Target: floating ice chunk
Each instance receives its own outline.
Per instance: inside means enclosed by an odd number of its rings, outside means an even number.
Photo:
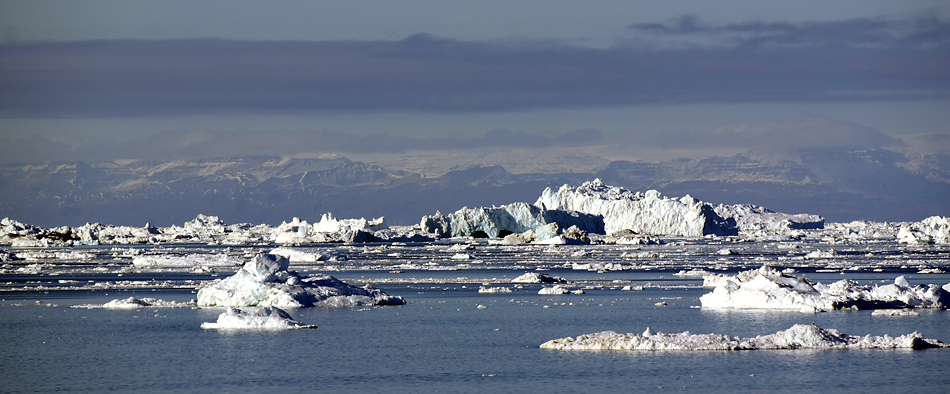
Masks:
[[[702,269],[692,269],[690,270],[681,270],[673,275],[679,276],[688,277],[704,277],[709,276],[714,274],[710,272]]]
[[[284,310],[274,307],[266,307],[250,312],[246,312],[239,309],[229,308],[224,312],[219,315],[216,322],[206,322],[201,324],[201,328],[206,329],[243,330],[274,330],[297,329],[306,329],[317,328],[317,325],[309,325],[303,324],[295,320]]]
[[[626,229],[645,234],[700,237],[707,234],[724,235],[736,235],[738,231],[733,222],[727,222],[716,213],[711,205],[697,200],[687,195],[680,199],[662,197],[658,191],[652,190],[642,193],[635,193],[619,187],[607,186],[598,178],[573,189],[566,184],[555,192],[550,187],[544,190],[534,205],[553,209],[573,211],[602,216],[604,221],[604,230],[608,233]]]
[[[569,289],[561,285],[556,285],[551,287],[544,287],[538,291],[538,294],[543,295],[559,295],[572,293]]]
[[[240,266],[244,263],[244,259],[239,257],[221,253],[219,254],[197,254],[175,255],[166,254],[156,255],[134,255],[132,262],[134,267],[139,268],[190,268],[192,269],[206,267],[233,267]]]
[[[915,310],[907,309],[877,309],[870,314],[873,316],[919,316],[919,312]]]
[[[543,273],[532,272],[528,272],[510,281],[513,283],[566,283],[567,281],[559,277],[551,277],[550,275]]]
[[[746,309],[781,309],[811,311],[826,311],[840,309],[919,308],[946,308],[950,303],[950,292],[936,285],[926,285],[912,286],[902,277],[898,277],[894,284],[882,286],[864,286],[850,280],[843,280],[827,285],[783,273],[771,268],[764,266],[756,270],[744,271],[734,276],[720,275],[712,275],[704,277],[704,286],[715,286],[714,290],[700,297],[702,307],[717,309],[727,308]]]
[[[654,333],[649,328],[642,334],[621,334],[613,331],[609,331],[551,340],[540,345],[541,349],[564,350],[592,350],[605,351],[609,350],[636,351],[686,350],[691,351],[726,350],[767,350],[790,349],[882,349],[905,348],[909,349],[946,348],[950,345],[934,339],[926,339],[916,332],[896,337],[885,336],[851,336],[832,329],[825,329],[812,325],[797,324],[787,330],[751,338],[743,338],[717,334],[693,334],[686,332],[675,334]]]
[[[507,287],[489,287],[481,286],[478,291],[480,293],[510,293],[512,292],[511,288]]]
[[[461,243],[459,244],[455,244],[451,246],[446,249],[447,252],[462,252],[468,250],[474,250],[476,246],[469,244],[465,244]]]
[[[470,254],[464,253],[457,253],[452,256],[451,257],[452,260],[469,260],[472,258]]]
[[[319,305],[331,307],[369,305],[396,305],[406,303],[401,297],[389,295],[368,285],[361,288],[344,283],[329,275],[312,275],[308,277],[301,277],[295,272],[287,271],[289,262],[285,257],[268,254],[260,254],[247,262],[240,270],[230,277],[213,281],[198,290],[198,306],[244,307],[249,306],[273,306],[281,308],[293,308]]]
[[[115,299],[104,304],[87,304],[73,305],[72,308],[99,309],[128,309],[151,308],[191,308],[196,306],[196,301],[182,302],[168,301],[152,298],[138,298],[130,297],[126,299]]]
[[[826,251],[816,250],[809,253],[804,256],[805,259],[817,259],[834,258],[838,256],[837,250],[831,249]]]
[[[271,250],[269,253],[275,255],[286,257],[291,263],[309,263],[323,261],[327,260],[327,256],[320,253],[306,251],[289,247],[283,246]]]
[[[933,216],[927,218],[920,222],[906,224],[902,225],[896,237],[900,243],[915,244],[932,244],[930,243],[945,244],[950,243],[950,217]]]

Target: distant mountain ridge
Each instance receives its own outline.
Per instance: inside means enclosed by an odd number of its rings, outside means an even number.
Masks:
[[[389,224],[410,224],[437,210],[449,212],[462,208],[534,201],[546,187],[578,184],[596,178],[637,192],[655,188],[668,196],[691,195],[708,203],[757,204],[780,212],[820,214],[830,221],[872,220],[881,221],[911,221],[950,213],[950,155],[917,155],[887,150],[808,149],[777,155],[759,152],[694,159],[665,160],[657,163],[616,161],[593,173],[513,174],[499,166],[473,167],[432,178],[334,156],[313,159],[260,156],[198,160],[99,162],[66,162],[0,165],[0,216],[44,226],[75,225],[91,222],[142,226],[146,221],[159,225],[181,224],[200,213],[217,215],[229,223],[279,223],[295,216],[312,220],[329,211],[339,218],[385,216]]]

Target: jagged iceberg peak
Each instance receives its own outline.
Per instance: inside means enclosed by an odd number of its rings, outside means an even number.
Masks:
[[[920,334],[916,332],[895,337],[889,335],[879,336],[854,336],[842,333],[834,329],[824,329],[814,325],[797,324],[787,330],[777,332],[773,334],[744,338],[718,334],[694,334],[687,332],[672,334],[654,332],[648,328],[643,334],[622,334],[612,331],[589,334],[552,340],[539,346],[544,349],[561,350],[634,351],[662,351],[666,350],[689,351],[734,350],[827,349],[885,349],[904,348],[909,349],[946,348],[950,345],[935,339],[926,339]]]
[[[612,233],[623,230],[630,230],[643,234],[698,237],[710,234],[719,235],[737,235],[738,231],[734,221],[723,220],[715,211],[711,205],[698,200],[688,195],[678,199],[663,197],[657,190],[650,190],[644,193],[636,193],[621,187],[605,185],[599,178],[572,189],[569,185],[564,185],[556,191],[546,188],[534,205],[545,209],[574,211],[603,216],[605,232]]]
[[[401,297],[391,296],[371,286],[358,287],[347,284],[329,275],[314,275],[302,277],[293,271],[288,271],[289,261],[286,257],[261,253],[245,263],[240,270],[230,277],[213,281],[200,288],[197,295],[198,306],[241,307],[255,306],[259,307],[270,306],[282,308],[294,308],[314,306],[327,306],[332,307],[370,305],[397,305],[406,303]]]

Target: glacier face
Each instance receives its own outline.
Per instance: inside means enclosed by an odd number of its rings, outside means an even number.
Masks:
[[[657,190],[650,190],[645,193],[635,193],[624,188],[606,185],[598,178],[573,189],[568,184],[555,191],[550,188],[544,190],[534,205],[548,209],[574,211],[603,216],[605,232],[610,233],[623,230],[631,230],[639,233],[676,236],[699,237],[709,234],[720,235],[738,235],[738,230],[734,223],[721,218],[710,204],[695,199],[688,195],[678,199],[663,197]]]

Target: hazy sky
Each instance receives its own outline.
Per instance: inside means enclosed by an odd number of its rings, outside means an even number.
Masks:
[[[138,157],[193,157],[251,153],[386,152],[519,146],[566,146],[616,143],[617,149],[642,145],[663,149],[725,145],[753,148],[823,145],[870,147],[900,144],[892,135],[950,132],[950,5],[943,1],[803,1],[782,3],[754,1],[491,1],[469,2],[423,1],[197,1],[0,1],[0,156],[4,161]]]

